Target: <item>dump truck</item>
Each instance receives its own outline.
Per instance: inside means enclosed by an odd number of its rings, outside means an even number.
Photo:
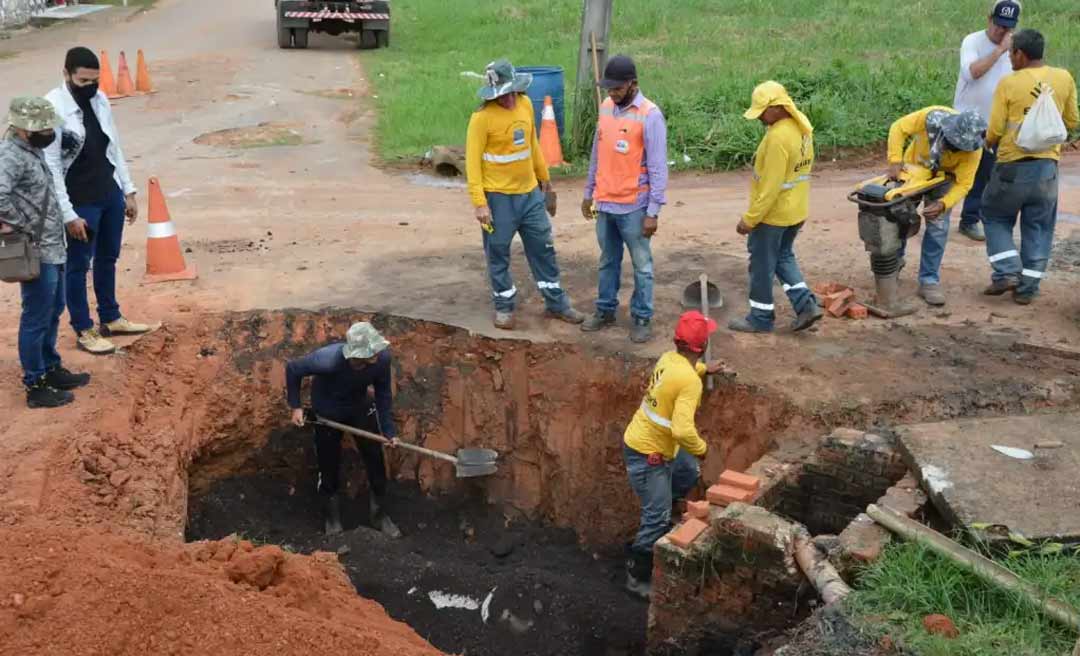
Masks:
[[[309,32],[321,32],[336,36],[345,33],[358,33],[360,49],[371,49],[389,46],[390,29],[390,2],[383,0],[360,2],[353,1],[291,0],[275,0],[277,23],[278,44],[280,48],[307,48]]]

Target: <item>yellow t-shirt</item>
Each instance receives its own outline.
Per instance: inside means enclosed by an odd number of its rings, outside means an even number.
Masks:
[[[998,163],[1008,163],[1027,158],[1034,158],[1060,160],[1061,146],[1036,153],[1027,152],[1016,145],[1016,139],[1025,116],[1037,99],[1042,84],[1048,84],[1053,90],[1053,98],[1068,130],[1076,130],[1080,125],[1080,111],[1078,107],[1076,83],[1068,70],[1044,66],[1019,70],[1002,79],[995,92],[987,136],[987,143],[998,146],[997,159]]]
[[[796,225],[806,220],[809,209],[809,181],[814,158],[814,148],[812,135],[803,133],[795,119],[785,118],[769,127],[755,154],[750,208],[742,219],[750,228],[760,223],[781,227]]]
[[[692,455],[701,456],[706,452],[707,446],[698,433],[695,424],[695,416],[702,394],[702,377],[706,370],[702,362],[693,367],[686,358],[674,350],[664,354],[657,362],[641,405],[634,415],[624,434],[624,444],[642,454],[661,453],[666,460],[674,458],[680,446],[687,449]]]
[[[514,110],[507,110],[494,101],[488,102],[472,115],[468,128],[466,146],[466,167],[468,191],[472,202],[476,207],[487,205],[485,191],[507,194],[523,194],[533,191],[539,183],[549,181],[549,172],[538,143],[533,106],[527,96],[519,93]]]
[[[930,149],[931,145],[926,128],[926,117],[932,111],[944,111],[955,114],[957,110],[944,106],[931,106],[907,115],[894,122],[890,129],[888,143],[888,159],[891,164],[908,163],[930,168]],[[954,184],[942,200],[947,209],[952,208],[968,194],[973,186],[982,154],[982,148],[972,152],[947,150],[941,156],[940,169],[954,178]],[[910,143],[905,150],[904,144],[910,138]]]

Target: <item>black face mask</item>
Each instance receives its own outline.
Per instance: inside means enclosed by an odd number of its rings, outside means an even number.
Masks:
[[[637,88],[630,88],[621,100],[617,105],[620,109],[624,109],[630,106],[637,94]]]
[[[30,133],[28,137],[28,142],[31,146],[42,150],[52,144],[56,136],[54,131],[50,131],[48,132],[38,132]]]
[[[79,102],[84,103],[88,102],[97,94],[99,86],[98,82],[93,82],[84,86],[75,86],[72,82],[68,82],[68,88],[74,98]]]

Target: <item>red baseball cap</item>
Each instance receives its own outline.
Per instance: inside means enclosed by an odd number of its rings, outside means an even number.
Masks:
[[[707,318],[698,311],[687,311],[680,317],[675,330],[675,340],[684,343],[692,351],[696,353],[703,353],[710,335],[717,330],[718,324],[713,320]]]

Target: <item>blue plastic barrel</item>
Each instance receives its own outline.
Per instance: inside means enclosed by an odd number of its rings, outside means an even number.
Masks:
[[[540,130],[545,96],[551,96],[559,134],[561,139],[564,131],[564,71],[562,67],[556,66],[527,66],[525,67],[515,67],[517,72],[524,73],[530,73],[534,76],[532,83],[526,93],[534,106],[537,134]]]

